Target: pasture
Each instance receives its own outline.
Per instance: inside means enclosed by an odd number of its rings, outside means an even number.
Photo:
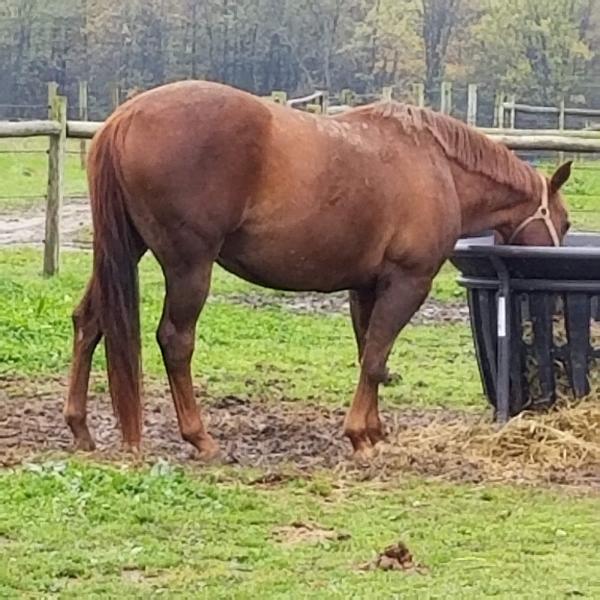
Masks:
[[[344,295],[284,294],[252,286],[216,269],[209,302],[199,322],[193,367],[198,398],[207,408],[210,429],[226,449],[225,464],[208,466],[197,463],[179,436],[155,336],[163,295],[162,276],[153,258],[145,258],[141,266],[143,346],[146,397],[145,456],[137,461],[119,454],[106,386],[102,351],[94,360],[90,417],[100,448],[92,456],[72,455],[61,412],[71,348],[71,312],[83,290],[90,269],[89,230],[83,201],[68,202],[78,219],[69,225],[59,278],[42,279],[40,244],[43,228],[10,236],[11,226],[42,213],[47,161],[44,139],[26,142],[2,141],[0,157],[0,260],[0,506],[0,596],[10,598],[47,597],[100,597],[321,598],[482,598],[599,597],[600,593],[600,519],[597,472],[540,470],[530,479],[508,462],[502,477],[486,471],[484,462],[461,460],[442,449],[404,449],[395,462],[383,456],[367,468],[350,462],[350,444],[341,438],[341,425],[357,376],[355,345]],[[443,269],[429,301],[398,340],[389,365],[395,377],[383,390],[384,422],[397,441],[435,421],[487,418],[467,317],[452,267]],[[600,171],[589,161],[577,164],[566,191],[576,229],[600,229]],[[364,567],[387,547],[402,540],[419,565],[389,571]],[[85,181],[73,141],[66,174],[67,196],[85,196]]]

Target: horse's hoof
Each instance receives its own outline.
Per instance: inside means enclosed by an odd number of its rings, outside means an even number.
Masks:
[[[91,436],[87,436],[74,439],[74,447],[75,451],[87,452],[91,452],[95,451],[96,447],[95,443]]]
[[[365,464],[369,463],[373,460],[376,455],[376,450],[372,445],[368,444],[362,444],[359,448],[355,449],[353,456],[354,461],[360,464]]]
[[[219,444],[211,437],[203,440],[197,449],[198,449],[198,457],[201,462],[208,464],[215,464],[223,462],[225,458],[221,451]]]

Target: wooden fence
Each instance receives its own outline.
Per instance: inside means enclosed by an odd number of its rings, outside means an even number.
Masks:
[[[44,136],[49,138],[47,199],[43,270],[45,276],[55,275],[59,269],[60,233],[60,214],[64,193],[64,178],[66,155],[66,138],[72,138],[84,141],[91,139],[104,123],[81,120],[67,120],[67,99],[56,94],[56,89],[50,87],[50,104],[48,120],[38,120],[14,122],[0,121],[0,138],[24,138]],[[492,139],[505,145],[511,149],[521,151],[554,151],[576,153],[600,153],[600,133],[589,131],[495,129],[479,129]],[[284,93],[276,92],[270,97],[273,101],[314,112],[333,113],[346,110],[351,102],[335,107],[330,106],[326,92],[319,91],[306,97],[288,100]],[[476,92],[471,88],[472,107],[476,105]],[[391,90],[383,93],[391,97]]]

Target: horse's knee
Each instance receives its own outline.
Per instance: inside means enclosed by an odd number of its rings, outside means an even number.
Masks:
[[[372,384],[381,384],[386,382],[388,378],[388,372],[386,362],[378,358],[376,358],[365,355],[363,358],[361,366],[365,376]]]
[[[191,359],[194,349],[195,342],[193,332],[183,331],[178,331],[170,321],[163,321],[159,327],[157,334],[157,340],[163,354],[163,356],[168,365],[175,367],[182,364],[188,364]]]

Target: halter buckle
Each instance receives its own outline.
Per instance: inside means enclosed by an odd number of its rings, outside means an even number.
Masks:
[[[547,182],[544,176],[540,175],[542,182],[542,196],[540,205],[534,214],[528,217],[521,222],[514,231],[508,240],[508,244],[511,244],[519,233],[532,222],[539,220],[543,221],[555,247],[560,247],[560,239],[550,216],[548,188]]]

